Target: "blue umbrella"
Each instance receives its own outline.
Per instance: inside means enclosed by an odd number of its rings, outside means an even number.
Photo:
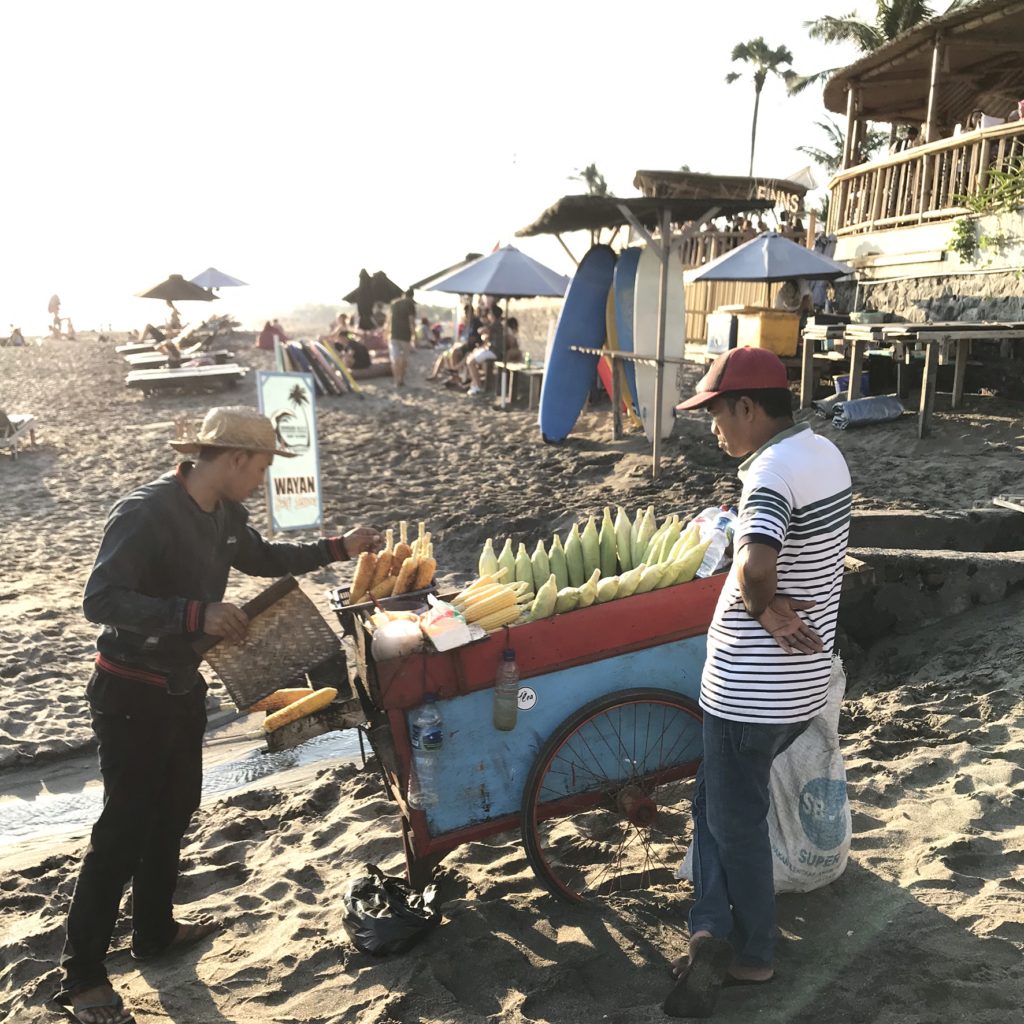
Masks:
[[[814,280],[832,280],[853,274],[852,268],[804,247],[777,233],[771,232],[761,235],[718,257],[699,269],[686,274],[686,281],[734,281],[775,282],[800,278]]]
[[[465,295],[485,295],[504,298],[522,298],[542,296],[564,296],[569,283],[569,278],[554,271],[509,245],[471,263],[467,266],[429,284],[429,290]]]
[[[237,279],[220,271],[213,267],[209,267],[190,281],[205,288],[213,288],[246,286],[246,282]]]

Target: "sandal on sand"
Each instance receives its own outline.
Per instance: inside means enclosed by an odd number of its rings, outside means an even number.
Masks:
[[[223,926],[222,922],[212,919],[205,918],[195,922],[180,922],[178,931],[171,941],[160,946],[152,946],[139,941],[133,936],[131,955],[136,961],[146,961],[156,959],[165,955],[178,952],[201,941],[210,935],[221,930]]]
[[[712,1016],[721,989],[726,979],[733,956],[732,946],[726,941],[712,937],[703,939],[691,954],[690,960],[681,973],[678,981],[664,1002],[663,1009],[667,1016],[703,1018]]]
[[[761,980],[740,978],[728,974],[722,985],[723,988],[734,987],[758,987],[770,984],[776,979],[774,974],[766,979]]]
[[[134,1016],[126,1010],[121,996],[112,992],[111,998],[101,1001],[82,1004],[77,1007],[73,1006],[73,997],[61,993],[49,1003],[51,1009],[64,1014],[77,1024],[136,1024]],[[92,1011],[107,1010],[115,1011],[115,1015],[96,1015]]]

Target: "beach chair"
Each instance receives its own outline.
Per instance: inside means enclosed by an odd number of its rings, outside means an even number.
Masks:
[[[173,391],[193,393],[224,389],[234,387],[244,378],[248,371],[244,366],[232,364],[166,369],[135,370],[128,373],[125,386],[140,389],[146,397],[159,393]]]
[[[31,445],[35,446],[35,419],[29,415],[8,415],[0,409],[0,452],[8,453],[16,460],[20,446],[24,448],[26,437]]]

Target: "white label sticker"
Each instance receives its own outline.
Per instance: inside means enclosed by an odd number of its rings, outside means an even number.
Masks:
[[[518,692],[518,697],[517,704],[519,710],[526,711],[533,709],[535,707],[537,700],[536,692],[531,687],[521,687]]]

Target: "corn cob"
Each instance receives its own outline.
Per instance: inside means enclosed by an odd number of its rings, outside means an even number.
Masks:
[[[436,562],[434,558],[427,556],[420,559],[413,589],[422,589],[428,587],[432,583],[436,569]]]
[[[492,583],[485,586],[470,588],[455,596],[451,602],[453,606],[460,610],[464,610],[467,605],[473,601],[499,593],[505,588],[501,585]]]
[[[581,535],[581,544],[583,556],[583,570],[586,577],[591,576],[595,570],[600,570],[600,552],[599,537],[594,516],[590,516]]]
[[[688,582],[693,579],[710,544],[711,538],[706,541],[698,544],[684,551],[683,555],[672,564],[674,568],[673,577],[673,584]]]
[[[582,546],[582,542],[577,524],[574,524],[565,543],[565,553],[569,583],[575,587],[581,586],[586,579],[584,571],[584,564]]]
[[[542,541],[538,541],[535,550],[531,557],[532,573],[532,584],[537,593],[552,573],[547,552]]]
[[[516,593],[506,586],[500,593],[491,594],[467,605],[463,611],[463,615],[468,623],[474,623],[500,610],[517,606]]]
[[[673,546],[668,557],[668,561],[673,562],[677,561],[684,553],[687,549],[691,547],[699,541],[699,528],[696,524],[692,523],[687,526]]]
[[[298,688],[286,688],[277,690],[254,704],[247,710],[251,712],[263,711],[270,712],[276,711],[314,692],[311,688],[305,687]]]
[[[579,588],[573,587],[566,587],[559,590],[556,596],[555,613],[558,614],[573,610],[579,605],[580,593]]]
[[[615,525],[616,551],[619,569],[621,572],[629,571],[633,566],[631,550],[630,521],[624,508],[620,505],[617,510]]]
[[[569,586],[568,572],[565,553],[560,537],[556,534],[553,538],[548,555],[550,571],[555,574],[559,590]]]
[[[587,607],[596,601],[597,585],[600,578],[600,569],[595,569],[587,581],[579,588],[580,594],[580,599],[578,607],[583,608]]]
[[[501,609],[487,616],[476,621],[475,624],[486,631],[490,632],[516,623],[522,615],[522,608],[516,604],[507,608]]]
[[[372,583],[376,564],[377,556],[371,552],[362,552],[359,557],[350,590],[349,600],[350,604],[358,603],[367,592]]]
[[[554,613],[558,589],[555,575],[550,573],[547,581],[538,588],[534,601],[530,609],[531,619],[535,620],[548,617]]]
[[[533,566],[524,543],[520,543],[518,549],[515,560],[515,580],[522,581],[533,582]]]
[[[310,694],[267,716],[264,722],[264,730],[268,733],[272,732],[281,727],[308,715],[328,705],[337,697],[338,691],[332,687],[325,687]]]
[[[646,567],[643,571],[634,593],[639,594],[645,593],[654,589],[658,586],[667,567],[662,564],[654,564]]]
[[[602,523],[599,533],[599,559],[602,577],[611,577],[616,575],[617,571],[616,542],[615,528],[611,516],[610,509],[606,506],[603,511]]]
[[[412,549],[408,542],[408,525],[407,521],[400,521],[400,539],[394,550],[391,571],[392,575],[397,576],[404,561],[412,555]]]
[[[507,570],[503,569],[499,569],[496,573],[482,576],[470,584],[465,588],[450,602],[456,605],[463,603],[472,595],[486,587],[491,587],[504,581],[507,576]],[[519,584],[509,584],[515,586]]]
[[[517,581],[509,585],[516,591],[517,595],[521,596],[532,590],[532,585],[524,581]]]
[[[512,580],[516,579],[515,567],[515,556],[513,552],[512,542],[509,537],[506,541],[498,557],[499,567],[507,570],[508,574],[507,579]]]
[[[654,552],[654,561],[660,562],[664,562],[668,560],[668,555],[678,539],[681,532],[681,524],[677,516],[673,516],[672,520],[668,524],[662,535]]]
[[[650,564],[657,560],[655,555],[663,539],[665,532],[670,524],[671,519],[666,519],[664,523],[657,527],[648,542],[644,554],[644,561]]]
[[[644,510],[638,509],[630,526],[630,544],[631,558],[634,568],[642,559],[643,552],[638,550],[638,538],[640,527],[642,523],[644,515]]]
[[[634,549],[634,561],[638,564],[642,561],[646,561],[645,557],[648,545],[656,530],[657,526],[653,506],[648,506],[638,527],[637,543]]]
[[[394,592],[398,577],[388,576],[369,589],[369,593],[372,598],[379,600],[391,596]]]
[[[489,537],[486,541],[480,556],[478,566],[478,570],[481,577],[495,573],[498,569],[498,561],[493,546],[493,542]]]
[[[419,561],[415,556],[411,556],[404,561],[398,574],[393,592],[396,595],[408,592],[412,589],[418,568]]]
[[[371,591],[391,575],[391,568],[394,557],[393,538],[393,530],[386,530],[386,547],[378,554],[370,589]]]
[[[643,572],[647,567],[643,562],[641,564],[629,571],[620,575],[619,580],[619,585],[617,593],[617,598],[624,598],[634,594],[639,583]]]
[[[619,579],[616,575],[611,577],[603,578],[598,582],[596,590],[596,603],[604,603],[616,599],[619,583]]]

